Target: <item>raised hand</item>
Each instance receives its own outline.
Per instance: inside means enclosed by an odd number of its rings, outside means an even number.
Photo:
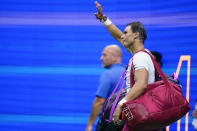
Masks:
[[[95,13],[96,18],[100,20],[103,19],[104,16],[103,13],[101,5],[96,1],[95,0],[95,4],[97,9],[97,13]]]

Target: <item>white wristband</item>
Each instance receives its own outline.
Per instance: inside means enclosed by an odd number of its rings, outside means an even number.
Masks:
[[[112,24],[112,23],[109,19],[108,17],[107,20],[104,22],[102,23],[106,26]]]
[[[126,99],[124,98],[118,103],[120,106],[124,105],[122,104],[126,102]]]

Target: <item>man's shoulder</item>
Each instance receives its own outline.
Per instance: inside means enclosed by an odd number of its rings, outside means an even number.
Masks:
[[[112,75],[117,74],[114,72],[123,72],[125,68],[122,64],[115,64],[117,65],[112,65],[112,67],[108,69],[107,69],[101,74],[104,75]]]
[[[109,72],[120,71],[124,70],[126,68],[121,64],[113,64],[115,65],[111,65],[113,66],[108,70]]]
[[[135,64],[135,62],[141,62],[139,61],[143,62],[147,62],[145,61],[149,62],[152,61],[150,56],[148,56],[150,55],[144,52],[140,52],[136,54],[133,56],[133,60]]]
[[[142,51],[137,53],[133,56],[133,59],[144,58],[150,57],[149,54],[146,53]]]

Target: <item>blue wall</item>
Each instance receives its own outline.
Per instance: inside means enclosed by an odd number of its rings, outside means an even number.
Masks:
[[[97,21],[94,16],[96,9],[93,0],[77,0],[73,1],[63,0],[54,1],[46,0],[0,0],[0,130],[5,131],[41,131],[45,130],[50,131],[80,131],[84,130],[88,119],[92,104],[98,84],[99,75],[103,70],[99,59],[103,48],[109,44],[120,44],[111,37],[102,24]],[[151,0],[107,0],[109,1],[100,0],[99,2],[103,5],[103,9],[106,14],[122,31],[126,24],[132,21],[141,21],[147,29],[148,38],[144,45],[150,50],[155,50],[161,52],[163,56],[163,72],[170,74],[175,72],[181,55],[191,55],[190,103],[193,110],[197,94],[196,82],[197,76],[197,14],[197,0],[169,0],[165,1],[159,0],[155,1]],[[183,86],[183,94],[186,95],[186,71],[187,65],[184,61],[179,77]],[[131,56],[123,47],[123,64],[127,64]],[[191,110],[189,116],[189,131],[193,131],[192,123]],[[171,126],[171,131],[176,130],[176,123]],[[181,126],[181,131],[184,131],[184,117]]]

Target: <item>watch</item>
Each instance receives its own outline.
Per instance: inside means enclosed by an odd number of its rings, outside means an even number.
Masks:
[[[106,15],[105,17],[104,15],[100,20],[101,23],[104,23],[107,19]]]

